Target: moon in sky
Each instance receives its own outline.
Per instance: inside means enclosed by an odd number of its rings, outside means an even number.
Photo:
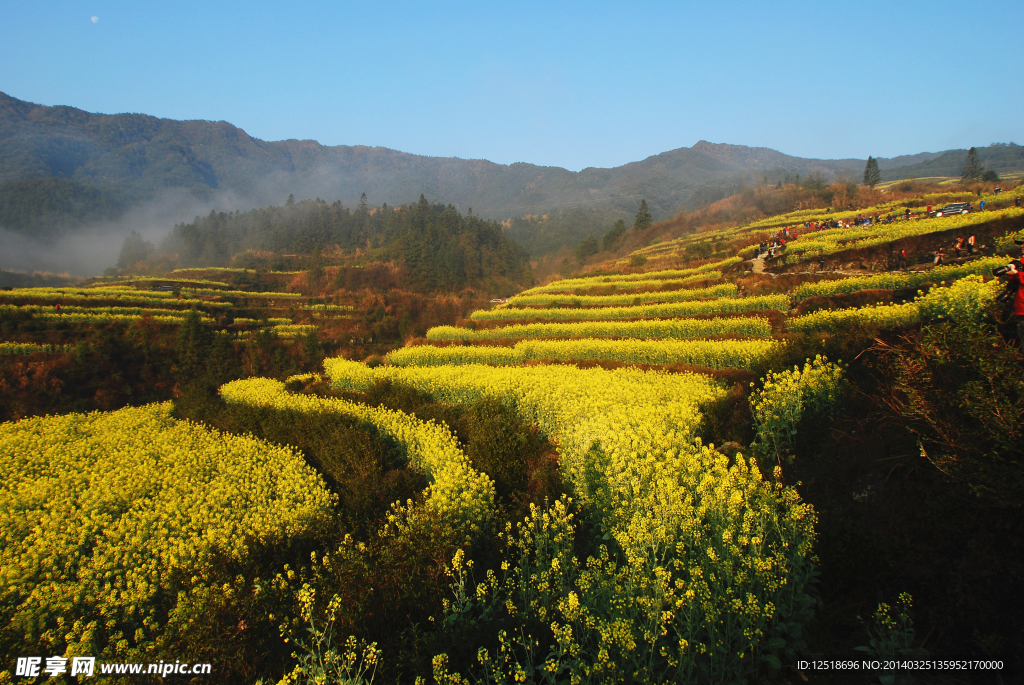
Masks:
[[[99,19],[98,16],[92,16],[91,19],[92,23],[97,23]]]

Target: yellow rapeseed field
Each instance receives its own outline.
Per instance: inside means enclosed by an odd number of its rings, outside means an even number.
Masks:
[[[198,587],[215,554],[241,560],[252,542],[272,543],[297,536],[328,515],[335,499],[316,472],[291,450],[253,438],[222,433],[170,417],[170,402],[110,412],[35,418],[0,425],[0,542],[0,590],[6,617],[0,631],[4,643],[23,645],[24,654],[77,655],[140,660],[166,633],[168,619],[183,596]],[[229,588],[206,588],[214,595]]]

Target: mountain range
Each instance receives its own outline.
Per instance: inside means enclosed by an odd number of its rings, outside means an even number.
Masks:
[[[0,93],[0,223],[17,232],[38,234],[112,216],[175,192],[189,198],[188,213],[202,206],[235,209],[282,203],[290,193],[298,199],[318,197],[354,206],[365,191],[370,205],[413,203],[420,195],[496,221],[569,208],[587,209],[596,222],[633,215],[641,198],[645,198],[656,221],[716,200],[744,184],[791,179],[797,174],[860,180],[865,159],[824,160],[795,157],[771,149],[701,142],[612,168],[587,168],[580,171],[522,163],[505,165],[483,160],[420,156],[380,147],[323,145],[311,140],[262,141],[227,122],[170,120],[142,114],[97,114],[66,106],[42,106]],[[966,149],[878,159],[884,180],[960,173]],[[1024,147],[1012,144],[979,148],[982,163],[998,172],[1024,171]],[[166,216],[168,224],[189,219],[191,215]]]

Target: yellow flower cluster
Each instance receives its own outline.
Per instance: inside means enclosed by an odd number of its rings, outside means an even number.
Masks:
[[[324,312],[343,312],[354,311],[354,307],[347,305],[325,304],[316,304],[312,305],[303,305],[299,308],[307,311]]]
[[[808,359],[802,370],[798,367],[781,372],[769,372],[762,380],[761,387],[752,393],[749,400],[757,436],[754,447],[761,453],[772,456],[788,453],[792,446],[800,420],[807,413],[823,418],[830,415],[839,402],[844,383],[844,367],[840,364],[833,364],[819,354],[813,361]]]
[[[473,330],[449,326],[440,326],[429,329],[426,336],[428,340],[443,341],[463,341],[535,338],[673,338],[683,339],[735,334],[750,337],[770,337],[772,332],[769,320],[762,317],[730,317],[707,319],[663,319],[628,321],[603,321],[568,323],[539,323]]]
[[[192,295],[217,295],[229,297],[275,298],[280,299],[287,299],[302,298],[302,293],[276,292],[256,292],[232,290],[204,288],[191,288],[187,289],[182,289],[182,293],[186,293]]]
[[[948,319],[960,322],[980,321],[990,309],[1003,287],[1002,283],[997,280],[984,281],[980,275],[970,275],[955,282],[949,287],[933,287],[928,293],[915,301],[920,307],[921,318],[925,320]]]
[[[169,402],[105,413],[77,414],[30,419],[0,425],[0,470],[5,475],[0,490],[0,588],[5,609],[4,642],[22,644],[28,653],[123,657],[141,656],[165,628],[166,612],[189,593],[188,578],[194,584],[208,572],[214,554],[240,559],[248,553],[248,542],[271,543],[301,534],[330,513],[335,501],[316,472],[291,450],[249,437],[223,434],[200,425],[171,419]]]
[[[17,311],[31,313],[34,319],[38,320],[71,323],[93,323],[126,322],[138,320],[149,315],[155,323],[179,323],[188,314],[188,310],[161,308],[123,307],[96,307],[62,306],[59,312],[49,305],[0,305],[0,312],[12,313]],[[210,317],[200,313],[200,320],[209,321]]]
[[[442,424],[421,421],[400,411],[373,407],[340,399],[287,392],[283,383],[272,379],[256,378],[230,382],[220,388],[220,395],[228,402],[303,412],[315,412],[343,414],[371,424],[394,441],[401,448],[412,465],[430,477],[432,481],[426,502],[440,512],[452,515],[472,527],[481,525],[491,514],[495,494],[493,482],[486,474],[476,471],[447,427]]]
[[[11,342],[0,342],[0,355],[25,355],[37,352],[64,352],[73,347],[69,345],[40,344],[32,342],[25,343]]]
[[[960,321],[978,321],[988,312],[1002,286],[999,281],[993,280],[986,282],[978,275],[968,275],[956,281],[949,287],[933,287],[927,295],[920,296],[912,303],[831,310],[823,310],[791,319],[787,323],[788,330],[795,332],[828,332],[839,326],[846,326],[868,324],[884,328],[909,327],[924,320],[949,319]]]
[[[661,289],[680,289],[692,283],[708,280],[720,279],[722,275],[720,271],[714,270],[700,273],[682,278],[655,278],[639,280],[606,280],[597,285],[590,285],[601,289],[622,290],[641,290],[645,292]],[[543,286],[525,291],[516,297],[531,297],[547,293],[558,293],[565,294],[574,293],[578,290],[584,290],[588,288],[564,288],[552,290],[556,285],[565,281],[555,281],[547,286]],[[607,279],[628,278],[628,276],[608,276]]]
[[[317,326],[306,324],[286,324],[282,325],[275,325],[270,328],[279,338],[294,338],[317,330]],[[247,330],[238,333],[239,337],[250,337],[255,332]]]
[[[198,299],[174,298],[172,292],[139,291],[124,287],[105,287],[103,288],[22,288],[5,291],[0,291],[0,299],[32,299],[64,304],[69,302],[88,303],[94,301],[114,301],[131,304],[166,306],[170,304],[187,306],[200,305],[230,307],[232,303],[220,303],[206,302]]]
[[[182,268],[174,269],[171,273],[175,274],[179,273],[202,272],[206,272],[241,273],[257,273],[252,269],[227,267],[202,267]]]
[[[1006,264],[1006,257],[990,257],[976,260],[963,265],[940,266],[923,271],[880,273],[872,276],[854,277],[836,280],[803,283],[794,290],[793,295],[794,302],[817,296],[827,297],[873,289],[885,289],[892,290],[919,286],[925,282],[952,281],[971,274],[986,275],[994,268]]]
[[[652,292],[634,293],[600,296],[583,296],[544,294],[528,295],[517,295],[509,300],[509,306],[564,305],[599,306],[636,304],[662,302],[674,302],[701,299],[739,296],[737,285],[730,283],[699,289],[657,290]]]
[[[755,463],[739,456],[732,460],[693,440],[693,431],[700,420],[699,403],[724,396],[725,389],[703,375],[550,366],[506,368],[482,366],[403,368],[384,366],[373,368],[341,359],[328,359],[324,368],[339,388],[364,388],[376,379],[388,379],[429,394],[443,402],[464,404],[491,397],[515,407],[525,421],[535,423],[558,443],[561,469],[611,544],[621,552],[621,566],[605,552],[586,562],[587,573],[574,602],[557,571],[569,561],[544,544],[533,555],[551,574],[527,573],[520,584],[526,600],[511,604],[510,613],[523,612],[528,620],[552,626],[571,653],[575,639],[586,644],[591,665],[612,669],[619,658],[630,664],[648,663],[629,678],[665,680],[647,669],[666,662],[680,673],[667,679],[694,680],[698,662],[713,657],[716,673],[742,671],[760,641],[769,634],[779,606],[790,609],[797,578],[808,569],[815,514],[792,490],[765,481]],[[486,600],[491,582],[477,596]]]
[[[224,273],[242,273],[257,274],[256,270],[252,269],[232,267],[195,267],[191,268],[184,268],[174,269],[171,274],[201,272]],[[292,275],[305,272],[301,271],[286,271],[270,270],[269,274],[288,275]]]
[[[37,320],[66,323],[99,323],[130,322],[140,320],[149,314],[123,314],[103,312],[95,312],[90,309],[80,312],[65,312],[59,312],[50,311],[34,314],[33,318]],[[154,323],[172,324],[179,324],[184,320],[186,311],[176,311],[172,314],[160,314],[149,316]],[[200,319],[204,321],[211,321],[208,316],[200,315]]]
[[[684,316],[691,315],[721,313],[737,313],[758,310],[776,310],[785,311],[789,310],[789,298],[785,295],[768,295],[746,298],[724,298],[664,304],[643,305],[630,307],[611,307],[588,309],[551,309],[509,308],[473,311],[470,318],[477,321],[490,320],[544,319],[559,320],[604,320]]]
[[[920,308],[917,303],[912,302],[903,304],[870,306],[831,310],[825,309],[787,320],[786,326],[789,331],[806,333],[819,332],[831,332],[840,327],[858,326],[867,324],[885,329],[913,326],[920,322]]]
[[[170,278],[143,276],[133,276],[129,281],[133,283],[142,283],[181,284],[208,286],[219,288],[225,288],[229,285],[221,281],[216,281],[204,279]]]
[[[686,269],[666,270],[633,274],[618,274],[557,280],[544,286],[539,286],[523,291],[522,295],[546,292],[560,292],[597,287],[606,287],[614,283],[617,287],[640,287],[644,284],[626,286],[621,284],[655,279],[662,280],[677,280],[685,277],[696,276],[721,269],[740,262],[740,258],[733,257],[720,261]]]
[[[762,362],[779,348],[780,343],[770,340],[605,340],[584,339],[580,340],[524,340],[512,347],[494,346],[466,346],[438,347],[427,345],[401,348],[388,354],[385,361],[396,366],[432,366],[478,364],[503,365],[517,365],[536,360],[574,361],[591,360],[615,361],[634,364],[682,364],[716,369],[729,368],[746,368]]]

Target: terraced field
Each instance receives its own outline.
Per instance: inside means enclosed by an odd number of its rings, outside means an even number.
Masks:
[[[624,614],[614,613],[590,591],[572,595],[589,618],[568,608],[568,592],[534,606],[560,625],[573,626],[572,643],[599,645],[614,661],[651,680],[686,680],[697,662],[680,644],[738,656],[720,667],[735,678],[749,672],[745,655],[759,653],[779,617],[762,609],[800,600],[810,540],[810,515],[788,487],[760,491],[763,478],[754,462],[736,454],[733,467],[723,471],[714,465],[730,462],[711,446],[693,445],[703,403],[726,392],[725,374],[740,371],[760,375],[774,366],[793,335],[829,335],[845,326],[899,328],[941,319],[976,320],[986,315],[1000,285],[981,276],[1006,259],[986,258],[929,270],[881,274],[836,280],[812,279],[787,292],[744,296],[733,280],[718,275],[739,260],[733,258],[687,269],[574,278],[533,288],[491,309],[473,312],[466,327],[443,326],[430,329],[424,342],[391,352],[377,368],[338,358],[325,362],[328,377],[338,390],[365,390],[382,381],[403,385],[447,403],[468,405],[487,397],[506,403],[558,442],[562,472],[608,539],[614,540],[630,568],[641,569],[628,587],[616,586],[613,604],[634,607]],[[780,372],[769,371],[749,400],[759,436],[750,453],[771,456],[789,449],[800,407],[816,408],[827,415],[842,393],[843,365],[816,358],[801,368]],[[935,285],[908,303],[879,306],[822,308],[806,314],[791,313],[799,303],[869,291],[904,291],[927,284]],[[760,555],[774,555],[789,582],[782,594],[773,594],[770,577],[754,571],[726,580],[713,569],[744,567]],[[604,629],[625,614],[629,644],[650,644],[635,654],[611,643]],[[704,529],[712,540],[741,540],[741,545],[692,552],[691,531]],[[644,670],[649,648],[669,655],[679,671]],[[740,583],[759,610],[740,617],[732,583]],[[706,598],[701,611],[691,611],[687,591],[668,591],[670,579]],[[724,283],[687,289],[688,279],[710,275]],[[742,517],[760,531],[752,538],[738,522]],[[613,663],[588,663],[588,667],[616,672]],[[728,514],[715,508],[728,501],[737,503]],[[766,506],[779,508],[780,520],[767,515]],[[715,584],[703,584],[704,572],[716,574]],[[737,628],[719,630],[708,617]],[[895,232],[877,235],[878,240],[892,240]],[[708,494],[694,500],[695,487]],[[556,672],[565,662],[548,662]],[[588,559],[595,569],[605,562]],[[777,532],[767,534],[769,519]]]
[[[417,338],[409,334],[406,346],[361,362],[335,355],[323,361],[324,372],[266,379],[251,371],[203,399],[235,421],[245,409],[253,425],[302,423],[320,430],[343,421],[415,477],[372,464],[334,463],[330,486],[350,474],[416,483],[416,496],[392,505],[370,537],[357,542],[352,534],[302,568],[252,580],[247,596],[293,590],[308,619],[320,588],[337,588],[338,578],[383,566],[399,577],[422,535],[454,535],[449,558],[420,560],[450,591],[424,631],[473,643],[468,668],[488,682],[657,682],[766,682],[808,649],[806,632],[816,609],[816,511],[802,500],[791,473],[801,420],[833,421],[849,384],[847,363],[802,351],[852,332],[871,336],[943,322],[988,321],[1002,286],[990,273],[1006,256],[970,257],[951,264],[848,276],[804,272],[791,279],[742,271],[743,254],[716,255],[685,268],[620,269],[545,283]],[[129,550],[152,570],[165,560],[176,570],[194,561],[207,574],[218,552],[231,564],[248,559],[242,520],[255,516],[253,546],[311,532],[334,505],[334,497],[299,453],[253,437],[230,436],[169,416],[169,404],[5,425],[10,446],[33,443],[24,453],[87,477],[139,476],[169,520],[134,523]],[[52,328],[131,322],[220,328],[258,353],[262,337],[303,338],[355,311],[348,305],[303,300],[296,292],[246,292],[217,277],[249,276],[243,269],[182,272],[180,280],[0,292],[0,313],[9,320]],[[503,417],[549,445],[552,466],[571,495],[530,507],[513,521],[499,466],[487,461],[465,431],[483,415]],[[62,583],[60,602],[88,600],[109,609],[110,654],[134,658],[136,646],[120,638],[140,610],[138,644],[157,634],[158,600],[168,603],[175,584],[152,585],[133,574],[131,589],[104,584],[92,569],[85,579],[41,566],[25,576],[39,598],[53,581]],[[799,232],[784,254],[795,262],[957,228],[1024,225],[1024,210],[1009,208],[957,217],[839,225]],[[852,212],[808,210],[642,248],[629,257],[670,258],[700,240],[739,245],[746,254],[753,239],[778,226],[842,223],[866,213],[895,214],[902,205],[890,204]],[[8,493],[7,537],[17,541],[22,509],[57,531],[59,524],[33,498],[34,487],[50,493],[59,474],[39,485],[38,465],[7,455],[24,489]],[[752,438],[717,446],[702,438],[722,415],[745,417]],[[74,352],[70,344],[19,339],[0,343],[5,359]],[[198,486],[216,485],[215,496],[178,492],[158,476],[165,462]],[[19,608],[19,620],[57,623],[56,609],[34,595]],[[110,466],[96,446],[107,435],[123,454],[145,455],[141,467]],[[450,673],[449,653],[427,655],[436,681],[461,684],[466,673]],[[362,599],[329,594],[319,600],[330,612],[364,613]],[[195,459],[177,443],[200,445],[230,464],[221,481],[207,459]],[[236,600],[197,582],[205,607]],[[84,646],[94,634],[78,623],[65,639],[72,647]],[[72,434],[92,452],[67,454],[58,437]],[[172,542],[136,554],[162,525]],[[46,542],[33,533],[19,553],[38,556]],[[1,570],[14,581],[27,565],[10,558]],[[73,522],[85,515],[68,499],[60,515]],[[231,517],[218,516],[224,500],[241,503]],[[205,537],[211,542],[188,558],[189,542]],[[439,639],[415,643],[419,650],[453,643]],[[523,473],[522,491],[541,486]],[[158,439],[159,451],[147,453],[148,435]],[[923,198],[938,205],[954,194]],[[311,622],[314,640],[326,629]]]

